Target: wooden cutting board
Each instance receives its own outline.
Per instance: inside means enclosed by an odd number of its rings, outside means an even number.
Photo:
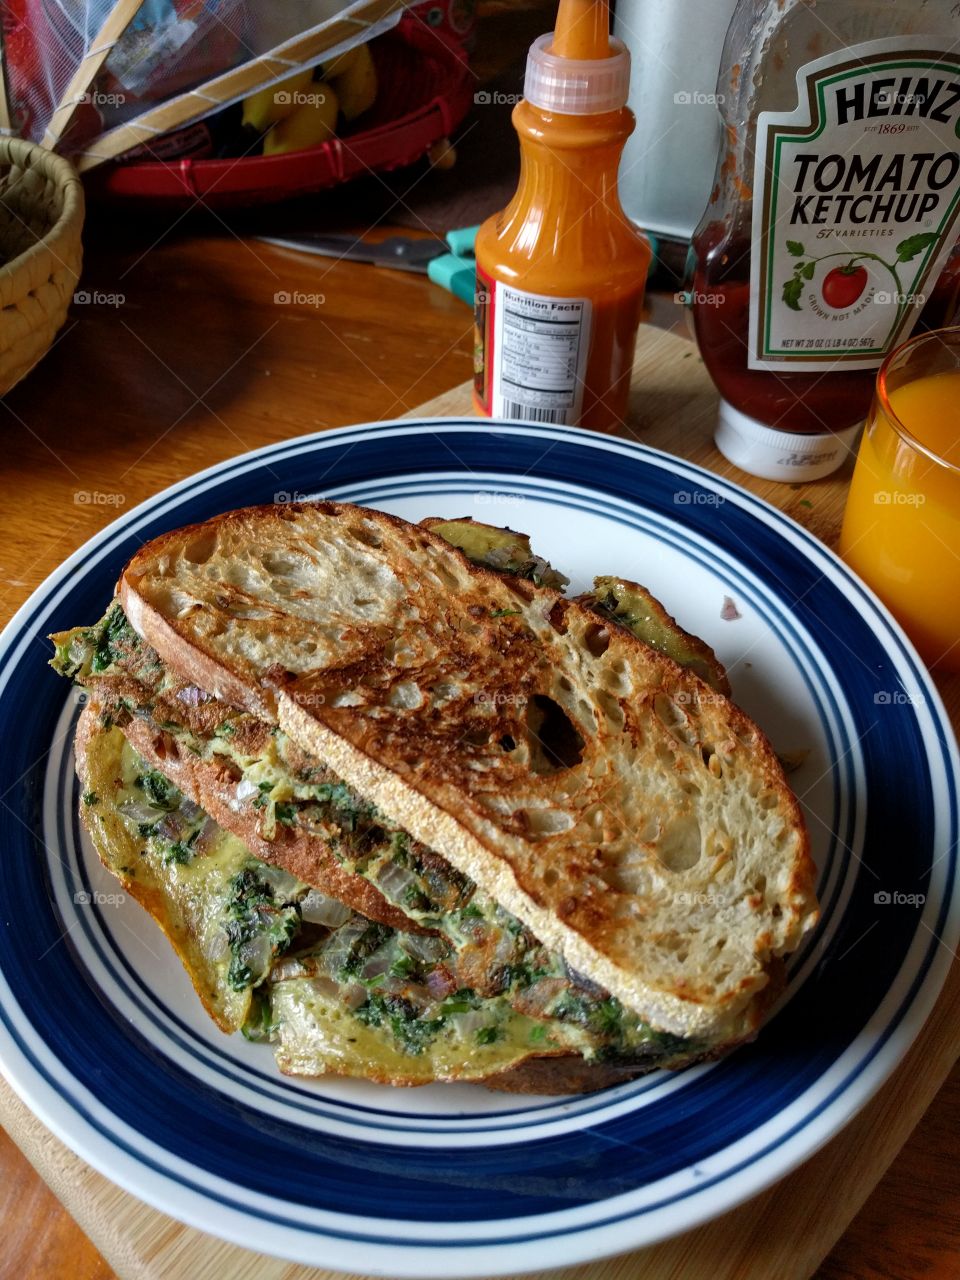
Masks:
[[[960,1054],[960,966],[954,965],[938,1004],[909,1054],[888,1082],[847,1128],[810,1160],[765,1193],[708,1225],[655,1247],[610,1260],[548,1273],[560,1280],[807,1280],[846,1228],[909,1136]],[[114,1186],[61,1144],[0,1079],[0,1122],[123,1280],[328,1280],[334,1272],[280,1262],[220,1241],[176,1222]],[[628,422],[620,434],[675,453],[735,479],[783,509],[830,545],[837,536],[849,477],[849,464],[836,477],[795,488],[742,476],[718,455],[710,441],[717,397],[693,344],[676,334],[644,326],[638,342],[632,402]],[[422,406],[416,416],[468,413],[470,408],[469,386],[462,386]],[[960,718],[960,677],[938,680],[956,729]]]

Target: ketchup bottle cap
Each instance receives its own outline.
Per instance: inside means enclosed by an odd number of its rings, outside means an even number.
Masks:
[[[721,399],[714,439],[718,450],[732,463],[752,475],[772,480],[797,483],[819,479],[837,470],[852,452],[862,423],[837,432],[818,434],[801,434],[770,428]]]

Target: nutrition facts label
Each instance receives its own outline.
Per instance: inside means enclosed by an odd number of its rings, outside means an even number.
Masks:
[[[494,309],[494,342],[492,415],[557,424],[577,424],[581,412],[585,371],[590,339],[591,305],[589,299],[549,297],[516,290],[497,282]]]

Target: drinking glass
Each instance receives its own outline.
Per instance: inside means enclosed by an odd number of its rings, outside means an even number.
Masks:
[[[919,334],[889,354],[878,372],[874,397],[863,435],[848,497],[839,548],[841,556],[877,593],[901,623],[930,667],[960,672],[960,327]]]

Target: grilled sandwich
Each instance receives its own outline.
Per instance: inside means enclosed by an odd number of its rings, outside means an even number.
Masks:
[[[728,698],[726,675],[709,648],[682,630],[641,586],[614,577],[597,578],[593,593],[571,601],[557,591],[563,580],[517,535],[467,521],[407,522],[342,503],[309,503],[240,511],[165,536],[141,549],[123,572],[115,601],[99,624],[57,635],[55,666],[90,689],[94,708],[84,713],[80,759],[116,751],[137,754],[134,778],[160,777],[181,799],[176,810],[152,805],[149,793],[100,796],[83,813],[106,862],[117,872],[103,832],[132,839],[121,865],[209,866],[212,830],[262,878],[284,874],[283,926],[269,944],[243,939],[259,963],[226,965],[212,1014],[247,977],[226,1027],[259,1028],[276,1041],[281,1069],[312,1074],[334,1071],[404,1084],[433,1079],[485,1079],[509,1088],[585,1089],[656,1066],[676,1066],[717,1054],[754,1035],[777,989],[783,961],[817,917],[803,818],[767,739]],[[349,1066],[316,1045],[336,1042],[346,1020],[372,1028],[399,1058],[360,1052]],[[342,949],[314,938],[310,893],[338,905],[325,913],[335,933],[366,942],[337,970]],[[140,899],[164,923],[163,893]],[[196,954],[178,948],[198,987]]]

